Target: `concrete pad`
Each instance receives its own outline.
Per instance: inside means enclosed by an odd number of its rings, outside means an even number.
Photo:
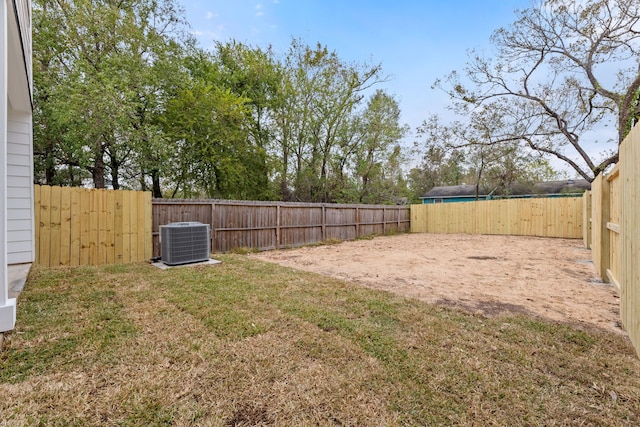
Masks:
[[[160,269],[165,270],[172,268],[187,267],[197,266],[202,265],[214,265],[219,264],[222,262],[221,261],[213,259],[210,258],[209,260],[200,262],[186,264],[174,265],[175,266],[168,265],[160,261],[158,262],[153,262],[152,265]]]
[[[8,293],[9,298],[17,298],[23,290],[32,264],[30,262],[25,264],[16,264],[8,266],[8,278],[9,286]]]

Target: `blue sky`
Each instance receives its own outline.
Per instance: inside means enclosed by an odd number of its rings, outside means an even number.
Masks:
[[[489,38],[493,31],[514,21],[516,9],[525,9],[529,4],[529,0],[406,0],[384,1],[344,0],[179,0],[186,10],[186,16],[201,45],[208,48],[215,41],[227,41],[233,39],[253,46],[266,47],[271,45],[278,54],[285,54],[293,38],[299,38],[311,45],[321,42],[347,61],[381,63],[384,73],[390,76],[390,80],[379,87],[396,96],[400,103],[403,123],[410,125],[412,132],[429,114],[441,112],[448,105],[446,94],[430,88],[434,81],[455,69],[461,70],[465,63],[467,49],[490,49]]]

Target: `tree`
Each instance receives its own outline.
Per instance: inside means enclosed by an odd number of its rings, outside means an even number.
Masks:
[[[617,139],[619,144],[640,116],[640,30],[640,3],[636,0],[541,0],[534,3],[532,7],[518,13],[518,19],[508,28],[502,28],[494,32],[491,40],[497,49],[496,57],[492,60],[472,51],[465,74],[472,86],[464,85],[459,73],[453,72],[446,80],[446,85],[436,81],[436,86],[445,87],[454,101],[457,112],[468,113],[477,107],[492,111],[501,118],[501,126],[494,129],[491,143],[518,142],[533,150],[556,157],[566,162],[584,178],[590,180],[618,159],[617,148],[596,159],[586,151],[582,136],[596,125],[602,125],[608,117],[615,116],[618,130]]]
[[[420,190],[418,197],[433,187],[441,185],[458,185],[464,183],[472,183],[475,187],[477,197],[482,191],[492,191],[496,194],[507,194],[514,184],[530,185],[536,182],[556,179],[558,175],[538,153],[525,150],[516,141],[495,139],[495,135],[502,124],[501,116],[495,116],[495,111],[481,109],[471,112],[468,122],[454,122],[444,126],[436,115],[424,121],[417,133],[424,139],[424,146],[416,148],[423,153],[423,164],[411,171],[410,178],[413,187]]]
[[[356,121],[367,90],[385,80],[378,65],[344,63],[336,53],[319,44],[312,48],[297,40],[293,40],[289,51],[281,67],[282,77],[279,84],[278,97],[273,117],[275,128],[273,134],[279,150],[277,172],[280,178],[283,197],[304,201],[326,202],[337,201],[340,190],[340,162],[335,159],[336,153],[353,144],[358,137]]]
[[[400,124],[400,109],[397,101],[391,96],[379,89],[370,98],[362,116],[361,133],[358,143],[351,151],[353,155],[353,172],[357,179],[357,203],[382,203],[391,199],[395,184],[394,179],[398,177],[399,170],[395,168],[402,159],[401,149],[398,143],[408,130]]]
[[[109,181],[114,188],[119,188],[123,167],[131,180],[144,171],[134,171],[134,162],[143,158],[134,156],[156,131],[152,128],[153,116],[160,112],[157,101],[161,86],[169,77],[157,75],[160,70],[167,71],[167,58],[176,56],[180,46],[173,39],[186,40],[181,12],[173,0],[138,0],[123,2],[84,0],[40,0],[34,6],[34,65],[35,107],[34,111],[36,170],[45,169],[45,181],[75,184],[78,176],[88,172],[96,188],[104,188]],[[66,168],[69,172],[67,181],[57,174]]]
[[[271,49],[252,48],[236,41],[225,43],[216,43],[212,59],[218,69],[219,84],[227,88],[236,95],[247,99],[247,124],[249,142],[253,145],[253,157],[249,159],[252,164],[249,169],[255,176],[252,199],[272,199],[277,196],[269,181],[272,174],[272,162],[269,155],[274,150],[273,141],[273,110],[278,101],[278,86],[281,78],[280,67]]]

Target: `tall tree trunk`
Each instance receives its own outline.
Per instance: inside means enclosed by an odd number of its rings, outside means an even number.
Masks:
[[[119,164],[112,157],[111,162],[111,172],[112,186],[114,190],[118,190],[120,189],[119,180]]]
[[[163,198],[160,185],[160,176],[159,171],[155,170],[154,169],[151,173],[152,179],[152,196],[155,198]]]
[[[96,158],[94,165],[90,170],[92,174],[93,184],[94,182],[94,188],[99,189],[105,189],[105,181],[104,177],[105,171],[105,165],[103,155],[101,152]]]

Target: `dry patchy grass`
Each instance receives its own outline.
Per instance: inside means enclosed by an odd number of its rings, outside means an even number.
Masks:
[[[617,334],[582,329],[523,316],[485,318],[448,307],[429,305],[320,276],[253,260],[241,255],[225,255],[221,265],[159,270],[147,265],[67,269],[35,269],[19,304],[17,329],[10,335],[0,361],[0,412],[5,423],[12,425],[199,425],[208,426],[291,425],[640,425],[640,363],[627,340]]]

